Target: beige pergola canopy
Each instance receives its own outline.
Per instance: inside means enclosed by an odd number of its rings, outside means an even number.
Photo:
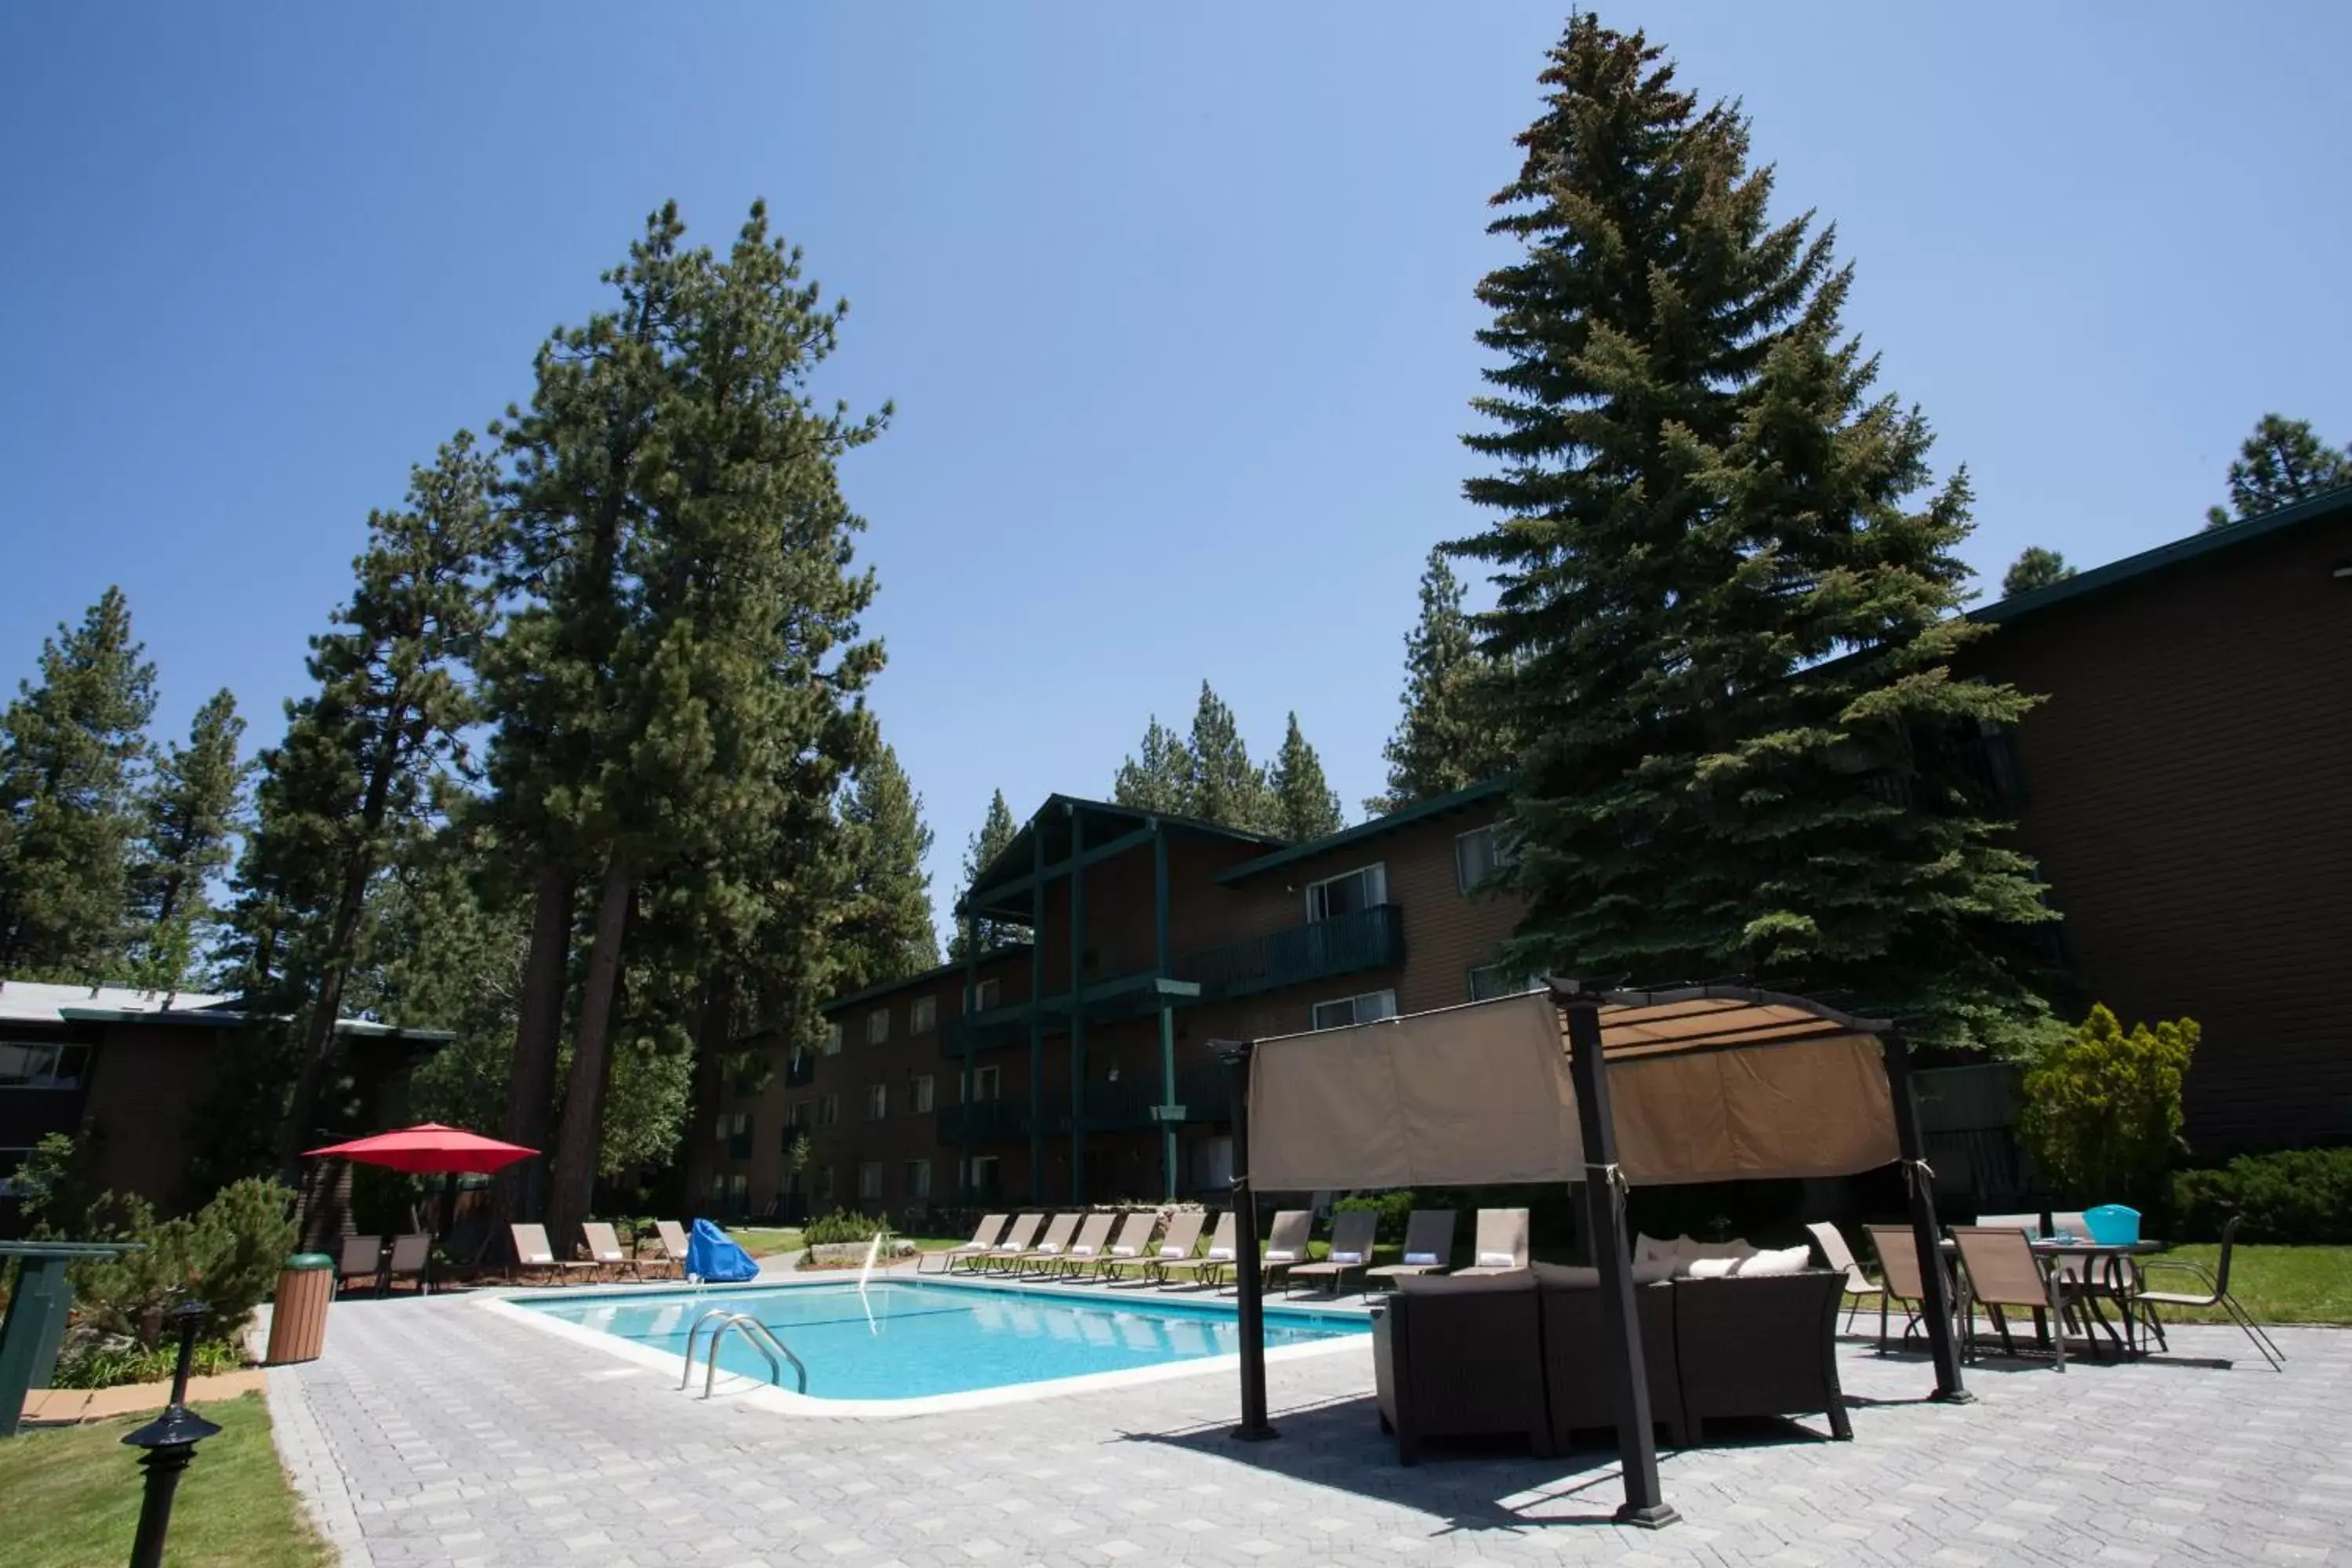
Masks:
[[[1552,991],[1538,992],[1345,1027],[1258,1040],[1251,1055],[1247,1168],[1259,1192],[1582,1182],[1585,1160],[1570,1074],[1565,1008]],[[1772,993],[1701,989],[1611,994],[1598,1010],[1622,1173],[1632,1185],[1849,1174],[1895,1163],[1898,1150],[1888,1082],[1877,1037],[1884,1026]]]

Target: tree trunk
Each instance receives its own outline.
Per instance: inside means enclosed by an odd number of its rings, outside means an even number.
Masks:
[[[574,1047],[558,1131],[548,1211],[550,1239],[561,1255],[566,1255],[589,1211],[599,1151],[598,1112],[620,974],[625,928],[635,889],[634,872],[625,852],[614,850],[604,871],[574,1039]]]
[[[549,1161],[548,1142],[562,1019],[568,984],[576,886],[571,868],[551,858],[536,874],[530,944],[526,961],[502,1136],[508,1141],[541,1152],[502,1171],[494,1194],[496,1236],[503,1237],[505,1225],[539,1218],[543,1214]]]

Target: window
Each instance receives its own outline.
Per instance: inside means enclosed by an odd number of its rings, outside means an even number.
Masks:
[[[787,1109],[785,1123],[788,1130],[804,1130],[812,1124],[813,1102],[806,1100],[793,1101]]]
[[[971,1005],[967,1006],[967,1012],[985,1012],[999,1006],[1002,986],[1000,978],[990,978],[977,983]]]
[[[0,1042],[0,1088],[50,1089],[71,1089],[79,1088],[86,1068],[89,1047],[77,1044],[20,1042]]]
[[[866,1112],[867,1121],[878,1121],[886,1119],[887,1112],[887,1090],[886,1083],[875,1083],[867,1088],[866,1100]]]
[[[1001,1066],[991,1065],[977,1068],[973,1070],[971,1097],[974,1101],[992,1101],[1001,1099]]]
[[[870,1046],[881,1044],[888,1041],[890,1029],[890,1012],[887,1007],[869,1014],[866,1020],[866,1039]]]
[[[877,1203],[883,1199],[884,1175],[884,1164],[879,1162],[866,1162],[858,1166],[858,1196],[861,1202]]]
[[[1385,867],[1381,862],[1350,872],[1310,884],[1307,889],[1307,917],[1309,921],[1320,921],[1356,913],[1386,902]]]
[[[968,1163],[966,1184],[972,1198],[980,1200],[992,1199],[997,1194],[999,1162],[997,1155],[974,1156]]]
[[[1495,871],[1514,862],[1517,849],[1506,824],[1494,823],[1458,836],[1455,846],[1458,889],[1465,897],[1480,889]]]
[[[934,1076],[927,1073],[910,1077],[908,1108],[910,1114],[930,1113],[934,1109],[935,1085]]]
[[[726,1148],[727,1157],[733,1159],[744,1159],[750,1155],[751,1119],[748,1112],[722,1112],[717,1118],[718,1141]]]
[[[817,1103],[816,1125],[820,1127],[830,1127],[839,1124],[839,1096],[830,1093],[821,1097]]]
[[[817,1168],[814,1173],[814,1201],[820,1204],[830,1204],[835,1201],[835,1173],[833,1166],[827,1165]]]
[[[1488,964],[1471,969],[1467,974],[1469,999],[1475,1002],[1519,994],[1538,989],[1542,985],[1541,980],[1511,973],[1502,964]]]
[[[843,1048],[843,1026],[839,1021],[829,1023],[826,1039],[824,1047],[824,1054],[827,1056],[837,1056]]]
[[[1396,1014],[1395,995],[1391,989],[1316,1004],[1312,1011],[1311,1027],[1317,1029],[1343,1026],[1391,1017]]]
[[[15,1196],[14,1181],[16,1175],[33,1151],[26,1147],[0,1147],[0,1198]]]
[[[905,1194],[910,1200],[928,1200],[930,1194],[931,1162],[928,1159],[917,1159],[907,1163],[905,1173]]]
[[[937,999],[934,995],[915,998],[910,1006],[909,1035],[919,1035],[931,1032],[936,1027],[937,1011]]]

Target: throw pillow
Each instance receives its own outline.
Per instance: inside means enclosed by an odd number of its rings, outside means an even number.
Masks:
[[[1730,1278],[1740,1260],[1727,1258],[1704,1258],[1686,1259],[1678,1272],[1678,1277],[1693,1279]]]
[[[1738,1262],[1735,1271],[1739,1278],[1796,1274],[1806,1270],[1811,1261],[1810,1247],[1799,1246],[1787,1248],[1759,1250],[1752,1256]]]

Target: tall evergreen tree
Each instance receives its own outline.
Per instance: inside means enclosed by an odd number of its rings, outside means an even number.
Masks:
[[[1268,785],[1274,800],[1278,826],[1275,830],[1278,836],[1297,843],[1338,832],[1346,823],[1339,795],[1329,788],[1317,753],[1305,740],[1295,711],[1289,714],[1285,741],[1268,772]]]
[[[464,672],[495,612],[486,568],[496,537],[492,463],[463,431],[440,448],[432,466],[414,469],[404,507],[372,514],[352,598],[335,612],[335,626],[311,639],[308,668],[317,691],[288,706],[288,730],[279,744],[262,752],[256,823],[238,872],[233,948],[242,988],[267,1005],[293,1015],[292,1096],[279,1146],[289,1182],[300,1178],[297,1152],[315,1137],[346,984],[357,961],[372,889],[432,825],[443,770],[462,755],[464,731],[480,717]]]
[[[145,751],[144,730],[152,710],[154,669],[133,637],[128,604],[119,588],[110,586],[77,628],[63,626],[42,646],[38,682],[26,681],[0,721],[0,977],[85,982],[122,979],[127,943],[130,850],[140,827],[133,776]]]
[[[1401,699],[1404,711],[1383,752],[1389,770],[1386,792],[1363,803],[1369,815],[1382,815],[1496,777],[1509,769],[1511,752],[1490,704],[1481,705],[1487,667],[1465,605],[1465,593],[1442,547],[1432,552],[1420,582],[1420,616],[1406,638],[1406,681]]]
[[[2321,439],[2308,422],[2285,418],[2274,413],[2263,415],[2228,468],[2228,484],[2235,516],[2217,506],[2208,510],[2207,527],[2218,527],[2236,520],[2257,516],[2352,483],[2352,452],[2339,451]]]
[[[1493,316],[1479,339],[1497,358],[1469,447],[1494,466],[1465,491],[1500,520],[1456,549],[1498,570],[1498,607],[1480,621],[1518,752],[1514,806],[1523,840],[1511,877],[1528,907],[1507,958],[1519,970],[1667,981],[1735,974],[1916,1018],[1940,1042],[2021,1046],[2047,1033],[2047,1015],[2005,952],[2004,927],[2046,918],[2031,862],[1998,844],[2002,824],[1959,755],[1985,724],[2015,721],[2032,702],[2011,688],[1953,677],[1952,654],[1986,628],[1961,617],[1969,492],[1959,475],[1929,493],[1926,419],[1871,390],[1876,366],[1839,327],[1850,279],[1809,215],[1769,223],[1770,171],[1749,168],[1748,124],[1732,106],[1699,107],[1643,36],[1617,34],[1580,13],[1547,59],[1545,111],[1519,140],[1527,156],[1490,228],[1523,248],[1478,288]]]
[[[1186,797],[1187,814],[1201,820],[1245,832],[1278,834],[1278,811],[1265,775],[1251,761],[1232,711],[1204,679],[1189,741]]]
[[[969,841],[963,863],[960,898],[972,889],[979,875],[1010,846],[1019,830],[1001,790],[994,792],[981,828]],[[1031,939],[1026,926],[983,918],[969,929],[978,936],[977,953],[983,954]],[[957,928],[949,940],[948,955],[950,963],[962,963],[973,952],[964,921],[959,917]]]
[[[843,989],[857,989],[906,977],[936,966],[939,953],[926,862],[935,837],[922,817],[922,804],[891,747],[885,744],[858,770],[841,809],[847,830],[852,889],[836,938],[845,948]]]
[[[2002,584],[2003,598],[2014,597],[2061,582],[2076,574],[2076,569],[2066,563],[2061,552],[2042,546],[2028,546],[2006,571]]]
[[[1189,752],[1181,736],[1159,724],[1155,714],[1150,720],[1137,755],[1124,759],[1114,779],[1110,799],[1116,804],[1139,810],[1176,816],[1191,816],[1189,795],[1192,764]]]
[[[199,944],[214,916],[207,886],[230,862],[248,764],[238,754],[246,722],[236,712],[234,694],[224,688],[208,700],[194,715],[187,744],[168,746],[141,797],[144,829],[131,877],[135,927],[133,973],[139,983],[161,989],[188,985]]]

